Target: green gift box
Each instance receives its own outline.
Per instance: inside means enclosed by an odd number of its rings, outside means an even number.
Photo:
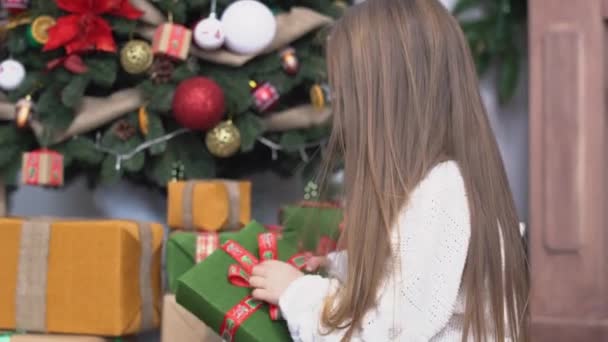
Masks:
[[[318,255],[323,255],[334,250],[340,235],[340,225],[343,220],[343,210],[332,204],[328,204],[317,202],[304,202],[297,205],[284,206],[280,211],[279,220],[283,226],[283,239],[297,245],[302,250],[313,252]]]
[[[233,285],[228,278],[229,268],[233,267],[238,264],[234,257],[229,255],[224,249],[219,249],[179,278],[177,287],[176,298],[177,302],[203,321],[225,339],[230,341],[230,336],[222,335],[222,326],[230,326],[229,320],[224,321],[228,312],[237,313],[242,309],[247,310],[252,307],[257,308],[236,330],[232,340],[242,342],[275,342],[292,341],[285,322],[281,320],[271,320],[270,315],[269,305],[250,300],[251,289]],[[256,258],[258,258],[258,235],[269,232],[258,222],[252,222],[239,232],[234,235],[228,245],[234,242],[241,246]],[[284,240],[276,240],[277,260],[287,261],[297,256],[297,248]],[[303,258],[298,257],[298,265],[303,266]],[[243,258],[239,260],[249,260],[249,258]]]
[[[173,232],[170,236],[167,242],[166,249],[166,269],[170,292],[175,294],[178,278],[196,265],[197,244],[197,240],[201,234],[214,234],[212,233],[182,232]],[[235,236],[235,232],[218,233],[218,240],[217,249],[222,244]]]

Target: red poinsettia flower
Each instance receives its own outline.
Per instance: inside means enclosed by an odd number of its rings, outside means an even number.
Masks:
[[[112,52],[116,52],[116,45],[112,34],[112,30],[110,24],[101,16],[105,14],[118,16],[134,20],[142,16],[143,13],[131,5],[128,0],[55,0],[59,8],[71,13],[58,19],[56,24],[48,30],[49,39],[44,47],[44,51],[65,47],[67,53],[70,54],[93,50]]]

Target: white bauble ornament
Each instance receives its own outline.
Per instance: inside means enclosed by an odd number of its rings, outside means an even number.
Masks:
[[[212,50],[217,49],[224,44],[224,32],[222,24],[216,17],[215,13],[211,13],[209,17],[202,20],[197,23],[194,29],[193,35],[196,45],[203,49],[208,50]]]
[[[12,59],[8,59],[0,63],[0,89],[7,91],[13,90],[17,88],[22,82],[25,78],[26,72],[24,66],[19,62]]]
[[[224,31],[226,47],[236,53],[243,54],[255,54],[263,50],[271,43],[275,36],[277,26],[275,18],[270,9],[259,1],[251,0],[240,0],[233,3],[225,9],[221,19]]]

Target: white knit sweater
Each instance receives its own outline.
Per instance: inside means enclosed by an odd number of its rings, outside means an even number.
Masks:
[[[378,306],[366,314],[362,328],[355,336],[354,341],[395,341],[418,342],[461,341],[464,295],[460,290],[470,236],[470,216],[464,183],[457,164],[449,160],[434,167],[413,192],[408,203],[399,216],[392,238],[393,255],[392,272],[385,281],[379,292]],[[346,254],[339,253],[332,256],[332,278],[308,275],[294,281],[280,298],[280,307],[283,315],[287,321],[292,338],[297,342],[328,341],[340,341],[345,331],[338,331],[328,335],[321,334],[320,317],[324,301],[328,293],[335,291],[345,277]]]

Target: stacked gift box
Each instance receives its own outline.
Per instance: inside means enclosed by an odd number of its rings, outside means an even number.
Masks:
[[[167,224],[173,229],[166,243],[166,272],[169,292],[163,296],[161,277],[161,261],[164,228],[160,225],[126,220],[84,220],[37,218],[0,218],[0,269],[9,271],[0,273],[0,315],[0,341],[22,342],[39,341],[72,341],[76,342],[127,341],[129,337],[161,327],[161,342],[240,341],[285,341],[290,339],[285,323],[277,316],[278,308],[251,300],[247,277],[253,265],[269,258],[290,262],[294,267],[302,268],[307,255],[327,253],[335,249],[343,214],[337,205],[305,202],[281,208],[278,226],[263,225],[251,220],[251,183],[241,181],[201,180],[197,181],[174,181],[168,184]],[[241,276],[229,275],[235,268]]]
[[[0,330],[16,331],[20,334],[0,333],[5,341],[105,341],[159,328],[161,317],[161,257],[163,238],[163,226],[156,224],[122,220],[77,220],[42,218],[0,218],[0,304]]]
[[[278,309],[251,299],[248,277],[254,265],[268,258],[272,258],[288,262],[301,269],[307,256],[313,254],[326,254],[334,250],[339,236],[342,219],[342,210],[334,204],[311,202],[303,202],[282,208],[279,216],[281,231],[275,226],[263,225],[254,221],[249,222],[242,230],[221,232],[210,239],[210,232],[175,232],[170,236],[167,246],[167,267],[170,289],[176,293],[175,297],[166,297],[165,302],[190,312],[175,309],[176,314],[180,312],[182,324],[172,323],[173,327],[163,326],[163,342],[170,341],[166,336],[181,337],[180,341],[217,341],[220,337],[226,341],[289,341],[290,337],[285,322],[276,316]],[[196,338],[185,339],[181,331],[185,325],[191,326],[198,318],[205,325],[198,325]],[[169,329],[176,334],[165,334]],[[164,316],[165,323],[170,318]]]
[[[214,180],[191,180],[189,181],[173,181],[168,184],[167,218],[169,226],[174,230],[167,241],[166,252],[166,263],[169,292],[164,298],[163,319],[161,336],[163,342],[178,341],[205,341],[222,341],[216,333],[191,313],[176,303],[174,294],[180,277],[199,263],[203,261],[230,239],[234,238],[239,230],[251,221],[251,183],[246,181]]]

